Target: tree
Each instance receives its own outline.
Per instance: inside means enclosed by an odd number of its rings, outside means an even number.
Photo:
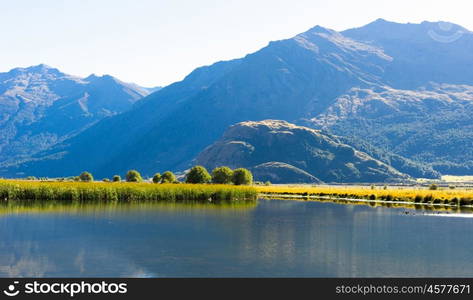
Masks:
[[[437,190],[438,188],[439,187],[435,184],[431,184],[429,187],[429,190]]]
[[[94,180],[92,174],[86,171],[82,172],[79,176],[79,179],[80,181],[89,182]]]
[[[191,183],[195,184],[202,183],[206,183],[210,182],[211,178],[210,174],[208,172],[205,167],[201,166],[195,166],[190,169],[186,176],[186,183]]]
[[[226,166],[221,166],[223,167],[218,167],[213,170],[212,173],[212,183],[219,184],[231,184],[232,182],[233,176],[233,172],[230,168]]]
[[[129,182],[141,182],[142,180],[141,174],[138,171],[134,170],[129,170],[126,175],[126,181]]]
[[[162,177],[160,173],[156,173],[153,177],[152,179],[153,183],[160,183]]]
[[[175,176],[171,171],[167,171],[163,173],[161,179],[161,183],[173,183],[177,181]]]
[[[253,180],[253,178],[252,173],[248,170],[244,168],[238,168],[240,169],[235,169],[233,172],[233,183],[236,185],[247,185],[252,184]]]
[[[121,177],[118,175],[114,175],[112,180],[114,181],[112,182],[120,182],[121,181]]]

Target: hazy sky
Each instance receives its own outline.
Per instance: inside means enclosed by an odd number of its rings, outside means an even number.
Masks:
[[[473,2],[469,0],[462,1],[386,0],[291,0],[287,1],[269,0],[186,0],[15,0],[0,0],[1,51],[0,73],[19,66],[23,67],[44,63],[70,74],[84,76],[91,74],[110,74],[128,82],[134,82],[146,86],[165,85],[181,79],[196,67],[210,64],[217,61],[240,57],[264,47],[269,41],[288,38],[317,25],[339,30],[361,26],[381,17],[396,22],[449,21],[473,30]]]

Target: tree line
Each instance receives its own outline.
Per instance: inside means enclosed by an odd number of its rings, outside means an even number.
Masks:
[[[196,184],[208,184],[206,183],[221,184],[248,185],[253,183],[253,175],[248,169],[242,168],[238,168],[234,170],[226,166],[216,167],[210,174],[204,166],[193,166],[187,173],[185,177],[185,183]],[[162,174],[156,173],[151,179],[151,181],[156,184],[165,183],[179,183],[174,173],[170,171],[167,171]],[[143,179],[140,173],[136,170],[129,170],[125,176],[125,181],[130,182],[142,182]],[[89,172],[85,171],[75,178],[75,180],[87,182],[94,181],[94,176]],[[109,182],[121,182],[122,180],[121,175],[114,175],[111,180],[105,177],[102,181]]]

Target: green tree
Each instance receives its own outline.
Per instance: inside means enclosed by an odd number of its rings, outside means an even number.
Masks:
[[[121,177],[118,175],[114,175],[112,180],[114,181],[112,182],[120,182],[121,181]]]
[[[233,172],[233,183],[236,185],[247,185],[252,184],[253,180],[253,177],[251,172],[247,169],[243,168],[238,168],[240,169],[235,169]]]
[[[134,170],[129,170],[126,175],[126,181],[129,182],[141,182],[142,180],[141,174],[138,171]]]
[[[201,166],[195,166],[193,167],[192,167],[188,173],[187,173],[185,182],[188,183],[198,184],[201,183],[206,183],[210,182],[211,178],[210,174],[208,172],[205,167]]]
[[[153,183],[160,183],[161,181],[162,176],[161,175],[160,173],[156,173],[153,177],[152,179]]]
[[[110,182],[109,178],[103,178],[102,181],[105,182]]]
[[[439,187],[435,184],[431,184],[429,187],[429,190],[437,190],[438,188]]]
[[[167,171],[163,173],[161,179],[161,183],[173,183],[177,181],[175,176],[171,171]]]
[[[92,174],[86,171],[82,172],[79,176],[79,179],[80,181],[89,182],[94,180]]]
[[[231,184],[233,179],[233,172],[230,168],[226,166],[221,166],[223,167],[218,167],[213,170],[212,173],[212,183],[219,184]]]

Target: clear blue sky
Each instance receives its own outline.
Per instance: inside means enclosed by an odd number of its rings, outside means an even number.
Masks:
[[[170,0],[166,1],[152,0],[6,0],[0,2],[1,49],[0,72],[19,66],[23,67],[45,63],[72,75],[85,76],[91,74],[110,74],[128,82],[134,82],[146,86],[165,85],[181,79],[196,67],[222,60],[240,57],[264,47],[270,41],[291,37],[312,27],[318,25],[338,30],[361,26],[381,17],[396,22],[449,21],[473,30],[473,3],[469,0],[462,1],[386,0],[360,0],[356,1],[336,0],[291,0],[287,1],[269,0]]]

